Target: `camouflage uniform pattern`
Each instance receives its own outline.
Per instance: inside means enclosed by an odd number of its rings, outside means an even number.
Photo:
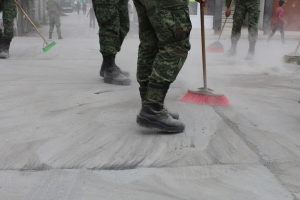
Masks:
[[[248,13],[248,24],[249,22],[248,29],[249,33],[248,40],[251,42],[256,42],[258,37],[258,24],[260,12],[260,0],[237,0],[236,3],[235,11],[233,17],[233,25],[231,37],[234,40],[239,40],[241,35],[241,30],[243,22],[247,13]],[[226,6],[229,7],[231,3],[231,0],[226,0]]]
[[[190,46],[189,37],[192,26],[189,16],[188,0],[170,0],[166,1],[158,0],[133,0],[138,14],[139,26],[139,35],[140,41],[138,57],[137,72],[137,80],[141,87],[146,87],[149,81],[158,84],[168,85],[175,80],[187,57]],[[148,94],[148,96],[152,96],[153,99],[160,98],[161,94],[158,92],[154,92],[157,97],[153,97],[153,94]]]
[[[0,3],[0,12],[3,12],[3,21],[4,31],[0,29],[0,38],[3,39],[11,39],[14,37],[13,28],[13,21],[17,14],[17,10],[16,5],[13,0],[1,0]]]
[[[48,0],[46,4],[46,5],[48,12],[50,24],[49,22],[50,27],[49,32],[49,33],[53,33],[54,25],[55,25],[57,29],[57,33],[60,35],[61,34],[61,30],[60,25],[61,27],[60,16],[62,8],[60,4],[55,0]]]
[[[117,54],[121,49],[122,44],[126,36],[129,31],[129,23],[128,4],[128,0],[93,0],[93,5],[96,17],[98,22],[99,28],[99,34],[100,52],[105,56],[113,54]]]

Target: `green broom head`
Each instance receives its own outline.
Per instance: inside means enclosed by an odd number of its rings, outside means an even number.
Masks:
[[[53,41],[55,42],[53,42],[45,47],[44,49],[43,47],[43,51],[44,53],[50,50],[53,46],[57,44],[57,42]]]
[[[298,63],[300,60],[300,54],[298,52],[294,52],[289,54],[288,54],[284,56],[284,61],[287,63]]]

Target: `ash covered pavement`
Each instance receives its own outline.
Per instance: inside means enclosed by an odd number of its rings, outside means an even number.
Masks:
[[[191,38],[192,49],[181,72],[169,91],[165,104],[169,109],[179,111],[181,120],[186,124],[186,131],[178,134],[166,134],[144,129],[138,126],[135,121],[141,105],[135,74],[139,41],[135,38],[127,38],[116,60],[117,64],[131,73],[132,84],[128,86],[120,86],[105,84],[99,74],[102,59],[99,49],[97,29],[89,28],[89,17],[73,13],[61,18],[63,40],[57,40],[58,44],[46,53],[42,52],[42,40],[38,37],[15,37],[12,42],[9,59],[0,61],[0,198],[5,200],[34,199],[52,200],[63,199],[82,200],[99,199],[202,199],[217,200],[222,199],[293,200],[300,199],[300,65],[284,64],[282,60],[283,55],[294,51],[297,40],[288,40],[289,48],[281,48],[281,40],[273,40],[269,46],[264,46],[264,40],[259,40],[256,49],[256,59],[252,61],[245,61],[249,41],[242,39],[238,45],[238,56],[233,59],[226,58],[219,54],[207,54],[208,86],[225,94],[232,104],[228,107],[200,105],[180,102],[179,98],[191,87],[202,87],[201,40],[195,36]],[[231,46],[228,38],[221,41],[226,50]],[[211,44],[216,39],[207,37],[206,45]],[[48,25],[40,29],[47,36]],[[53,38],[58,38],[54,31]]]

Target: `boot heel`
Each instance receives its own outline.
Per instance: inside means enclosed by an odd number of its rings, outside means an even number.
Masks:
[[[113,84],[113,79],[105,77],[104,79],[104,83]]]
[[[145,118],[141,117],[138,115],[136,120],[137,124],[138,124],[142,127],[149,128],[156,128],[155,124],[149,120]]]

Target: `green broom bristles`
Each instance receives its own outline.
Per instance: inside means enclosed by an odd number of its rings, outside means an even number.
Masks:
[[[288,54],[284,56],[284,61],[287,63],[294,63],[294,62],[296,63],[300,61],[300,54],[298,52],[294,52],[289,54]]]
[[[44,48],[43,47],[43,51],[44,53],[50,50],[53,46],[57,44],[57,42],[53,41],[55,42],[53,42],[49,45]]]

